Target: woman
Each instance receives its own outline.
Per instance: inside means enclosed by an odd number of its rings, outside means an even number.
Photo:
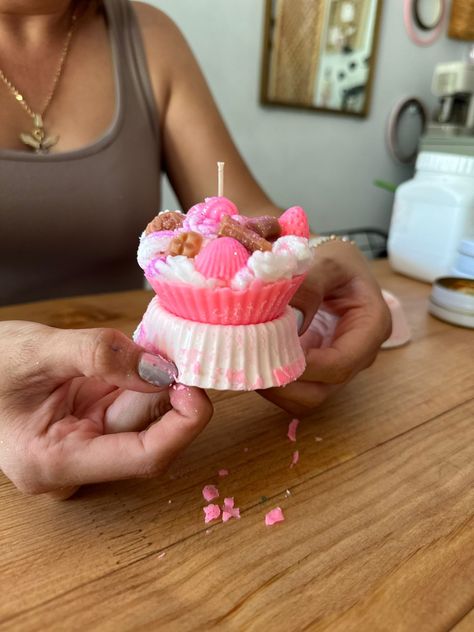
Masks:
[[[214,190],[216,160],[224,160],[232,169],[226,183],[226,194],[248,214],[277,214],[279,210],[256,183],[238,153],[217,110],[193,55],[176,26],[161,12],[145,4],[118,0],[0,0],[0,189],[2,196],[0,246],[0,268],[3,303],[33,300],[47,294],[56,296],[138,287],[142,279],[135,262],[136,236],[159,206],[159,173],[164,167],[184,209]],[[174,378],[173,367],[158,357],[145,354],[124,336],[112,330],[61,331],[30,323],[0,323],[1,368],[0,405],[3,414],[0,430],[0,467],[21,490],[36,493],[61,489],[64,496],[81,483],[157,474],[208,423],[213,410],[205,394],[197,389],[167,389]],[[307,369],[301,380],[283,389],[268,389],[261,394],[288,411],[301,414],[311,410],[333,391],[371,363],[390,328],[389,315],[362,256],[350,244],[334,241],[319,246],[309,278],[293,303],[303,312],[301,332],[305,331],[322,302],[340,318],[332,345],[328,349],[309,348]],[[151,424],[165,412],[159,424]]]

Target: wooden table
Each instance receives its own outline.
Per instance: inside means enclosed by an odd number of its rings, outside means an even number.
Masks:
[[[414,337],[407,347],[381,352],[374,366],[357,377],[346,389],[300,424],[295,445],[286,438],[289,417],[255,394],[218,394],[215,399],[215,417],[206,430],[161,480],[132,481],[84,487],[71,501],[58,502],[46,497],[24,497],[0,474],[0,629],[5,630],[284,630],[399,631],[474,630],[474,535],[472,514],[474,506],[474,332],[435,321],[425,310],[429,286],[392,274],[384,261],[374,266],[381,285],[401,297]],[[151,295],[144,292],[130,292],[1,308],[0,319],[17,318],[35,320],[59,327],[110,326],[131,333]],[[233,496],[242,513],[241,520],[204,525],[201,490],[205,484],[217,484],[222,496]],[[264,514],[278,505],[284,509],[286,522],[266,528]],[[289,467],[294,449],[300,452],[300,462],[293,468]],[[225,479],[216,474],[221,467],[231,471]]]

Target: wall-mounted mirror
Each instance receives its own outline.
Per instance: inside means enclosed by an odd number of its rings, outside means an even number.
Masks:
[[[361,116],[367,115],[374,67],[378,25],[381,9],[382,0],[266,0],[266,11],[264,37],[261,94],[261,101],[265,104],[314,109]]]

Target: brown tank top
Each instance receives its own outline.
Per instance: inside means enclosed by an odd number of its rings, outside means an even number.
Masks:
[[[103,136],[91,145],[70,152],[40,155],[18,151],[0,149],[0,304],[31,301],[38,299],[137,288],[143,286],[143,275],[136,262],[137,239],[144,226],[157,211],[160,203],[160,150],[158,120],[139,29],[133,10],[128,0],[105,0],[104,5],[111,45],[115,77],[116,109],[112,124]]]

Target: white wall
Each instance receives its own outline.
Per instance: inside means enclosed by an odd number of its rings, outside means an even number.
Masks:
[[[413,169],[396,165],[386,151],[384,137],[386,120],[394,103],[403,96],[419,96],[432,107],[436,102],[430,94],[431,75],[436,62],[461,58],[463,45],[443,37],[431,47],[420,48],[413,44],[405,32],[402,14],[403,0],[385,0],[381,18],[379,43],[370,112],[367,119],[260,106],[259,99],[264,0],[148,0],[161,8],[176,21],[187,38],[203,68],[216,100],[239,148],[256,177],[275,202],[284,207],[296,204],[304,206],[310,215],[312,228],[317,231],[364,226],[388,227],[393,195],[373,186],[373,179],[380,178],[398,183],[410,177]],[[164,185],[163,208],[175,207],[176,203],[169,187]]]

